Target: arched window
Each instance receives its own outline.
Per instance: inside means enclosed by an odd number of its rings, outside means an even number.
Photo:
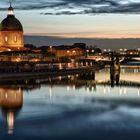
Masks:
[[[17,36],[15,34],[14,38],[14,42],[17,42]]]
[[[5,42],[8,42],[8,38],[9,37],[5,36]]]

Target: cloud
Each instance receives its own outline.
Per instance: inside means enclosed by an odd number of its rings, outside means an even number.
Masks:
[[[62,12],[52,13],[41,13],[39,14],[48,15],[75,15],[84,14],[84,12],[82,11],[78,12],[64,11],[60,11]]]
[[[140,13],[140,1],[136,0],[36,0],[38,1],[30,0],[23,0],[25,1],[18,0],[14,0],[13,4],[15,8],[15,9],[22,10],[42,10],[44,11],[40,13],[46,15],[70,15],[89,14],[91,15],[101,13],[119,13],[124,14],[128,13],[132,14],[136,13]],[[5,7],[1,7],[1,10],[3,10],[7,9],[5,4],[9,2],[8,1],[6,2],[0,2],[0,4],[5,6]]]

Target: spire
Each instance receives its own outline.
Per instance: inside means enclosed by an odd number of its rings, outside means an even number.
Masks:
[[[10,7],[12,7],[12,2],[10,0]]]
[[[10,0],[10,7],[8,9],[8,16],[12,16],[10,15],[14,16],[14,10],[12,6],[12,2]]]

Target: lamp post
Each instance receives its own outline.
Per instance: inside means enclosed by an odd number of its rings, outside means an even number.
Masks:
[[[53,61],[52,56],[52,46],[49,46],[51,54],[51,58]]]
[[[90,50],[86,50],[86,57],[88,57],[89,51]]]
[[[52,46],[50,46],[51,55],[52,57]]]
[[[93,49],[92,52],[93,53],[96,51]]]

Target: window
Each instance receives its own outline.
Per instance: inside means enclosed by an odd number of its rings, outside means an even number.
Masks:
[[[8,42],[8,38],[9,37],[5,36],[5,42]]]
[[[14,36],[14,42],[17,42],[17,36]]]

